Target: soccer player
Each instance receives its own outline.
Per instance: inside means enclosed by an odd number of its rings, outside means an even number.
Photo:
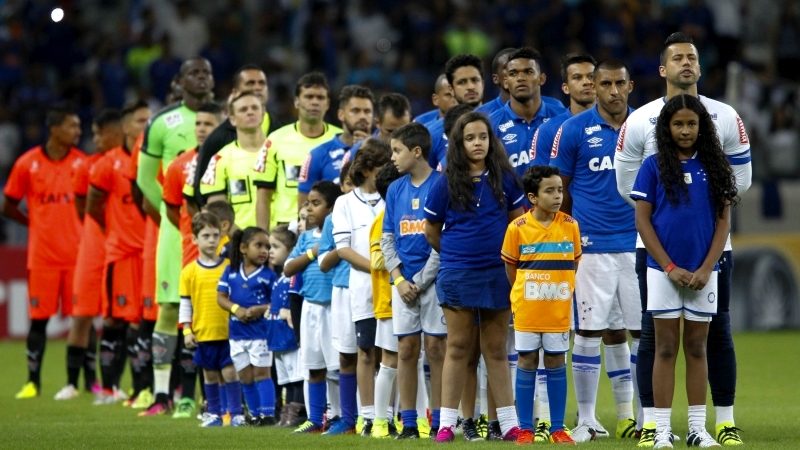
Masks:
[[[216,287],[227,265],[227,260],[219,255],[219,245],[222,240],[220,220],[213,213],[201,212],[192,217],[192,231],[195,243],[199,249],[197,259],[184,267],[181,273],[181,304],[178,318],[183,327],[186,347],[195,351],[195,363],[204,370],[204,389],[208,404],[207,413],[202,422],[200,427],[211,427],[222,426],[223,411],[227,411],[233,417],[242,416],[241,388],[231,359],[230,346],[228,340],[228,314],[217,303]],[[223,405],[221,399],[224,395],[228,404]],[[224,388],[226,394],[220,394]]]
[[[575,336],[572,355],[573,376],[579,415],[579,425],[571,431],[577,443],[610,435],[594,416],[601,367],[600,350],[601,339],[605,347],[605,364],[615,398],[617,417],[616,438],[631,438],[635,430],[632,402],[634,390],[631,375],[631,351],[628,346],[625,330],[629,331],[633,340],[633,351],[637,351],[641,318],[638,286],[631,276],[635,271],[635,225],[633,221],[633,210],[617,192],[613,163],[616,144],[622,125],[632,110],[628,105],[628,97],[633,88],[628,69],[620,60],[606,60],[597,65],[593,75],[597,101],[596,106],[565,121],[558,132],[552,150],[550,164],[559,168],[565,192],[561,211],[570,212],[580,224],[583,256],[575,281]]]
[[[103,307],[104,328],[100,346],[101,366],[103,390],[95,400],[95,404],[109,404],[127,398],[118,387],[124,366],[126,348],[134,347],[138,335],[138,323],[141,317],[142,250],[143,252],[145,222],[141,204],[142,195],[135,183],[136,170],[131,151],[124,146],[124,135],[121,124],[121,113],[115,112],[105,127],[112,127],[108,132],[113,134],[115,146],[93,165],[90,172],[90,185],[87,197],[87,212],[104,230],[106,236]],[[134,375],[133,383],[135,392],[141,391],[141,371],[137,371],[132,358],[131,362]]]
[[[235,212],[236,226],[241,229],[254,226],[260,222],[267,223],[266,217],[257,217],[255,186],[256,179],[264,176],[269,143],[261,130],[260,125],[263,114],[263,106],[258,96],[249,91],[244,91],[233,98],[229,104],[230,118],[237,130],[237,138],[213,157],[201,181],[201,194],[207,197],[209,202],[217,200],[225,200],[233,206]],[[266,209],[260,212],[265,215]]]
[[[561,61],[562,92],[569,97],[569,108],[563,113],[550,119],[539,127],[534,135],[529,157],[531,165],[549,165],[550,154],[557,131],[564,122],[571,117],[592,107],[595,101],[594,85],[592,79],[597,61],[590,55],[578,53],[566,55]]]
[[[369,257],[369,229],[375,218],[384,208],[385,204],[376,189],[375,178],[378,170],[390,160],[390,149],[387,143],[371,137],[364,145],[360,153],[353,162],[350,173],[355,189],[337,200],[332,213],[333,233],[337,252],[340,258],[350,263],[349,291],[350,295],[349,315],[346,311],[333,311],[335,322],[343,327],[355,327],[357,354],[340,353],[340,383],[344,381],[343,376],[355,368],[363,420],[362,436],[370,436],[375,415],[374,394],[376,321],[373,305]],[[348,391],[341,387],[341,396],[343,411],[342,421],[350,420],[344,406],[355,403],[355,389]]]
[[[331,343],[334,324],[331,313],[331,290],[332,274],[323,273],[319,267],[319,241],[322,234],[322,225],[330,214],[336,200],[341,194],[340,188],[331,181],[322,181],[316,183],[309,193],[308,203],[307,230],[301,234],[296,244],[284,264],[284,276],[292,276],[302,274],[302,288],[300,293],[303,298],[300,327],[302,351],[301,360],[304,370],[308,370],[308,420],[296,429],[295,433],[322,432],[324,411],[327,404],[327,391],[326,378],[328,371],[336,371],[339,367],[339,358],[335,348]]]
[[[208,101],[214,85],[210,63],[201,57],[184,61],[179,72],[179,84],[183,100],[162,110],[154,116],[144,132],[145,136],[138,159],[137,183],[150,205],[157,209],[160,217],[166,216],[166,206],[162,200],[162,188],[157,179],[180,152],[197,145],[194,130],[197,110]],[[141,415],[152,415],[163,414],[169,409],[168,400],[170,365],[177,346],[177,320],[179,300],[178,289],[181,264],[181,239],[178,229],[167,220],[160,220],[157,247],[156,301],[159,305],[158,318],[153,332],[152,349],[154,369],[154,403]]]
[[[448,110],[457,104],[453,94],[453,90],[449,83],[445,74],[440,74],[437,78],[434,85],[434,91],[431,98],[432,103],[436,108],[414,117],[413,121],[424,125],[438,119],[442,119]]]
[[[388,144],[390,139],[391,133],[395,130],[411,121],[410,108],[410,103],[407,97],[401,94],[395,93],[388,93],[381,96],[378,101],[377,108],[376,132],[370,137],[378,139]],[[350,150],[345,153],[343,160],[344,162],[353,161],[358,151],[367,140],[357,142]]]
[[[324,117],[330,106],[330,90],[326,77],[321,72],[310,72],[300,77],[295,86],[294,106],[297,111],[297,121],[280,128],[268,135],[269,149],[263,180],[256,181],[257,191],[257,217],[266,217],[269,222],[257,224],[262,228],[271,229],[280,224],[287,224],[296,219],[298,208],[298,180],[301,167],[312,149],[334,138],[342,129],[324,122]],[[263,207],[264,213],[258,213]]]
[[[497,53],[494,57],[491,64],[492,75],[491,76],[492,83],[496,86],[499,92],[496,98],[477,107],[476,111],[481,112],[489,116],[497,110],[503,108],[508,102],[510,98],[510,93],[505,81],[507,76],[506,71],[506,65],[509,60],[508,57],[518,49],[515,48],[504,48]],[[555,108],[563,108],[563,103],[558,99],[547,96],[541,96],[543,102],[550,105]]]
[[[85,155],[75,146],[80,136],[80,120],[76,112],[65,106],[56,106],[49,110],[45,119],[49,137],[44,145],[31,148],[15,162],[4,188],[3,215],[29,228],[27,261],[30,329],[26,341],[28,369],[28,381],[16,395],[17,399],[35,398],[39,395],[41,387],[41,367],[47,340],[46,329],[49,319],[60,310],[63,316],[71,315],[74,271],[81,234],[81,225],[75,202],[73,186],[75,174],[84,163]],[[20,204],[25,198],[27,205],[27,214],[20,209]]]
[[[509,221],[522,214],[523,195],[500,142],[493,134],[489,120],[481,113],[471,112],[461,117],[451,133],[454,142],[448,149],[446,176],[438,179],[430,191],[425,204],[425,234],[432,248],[440,253],[440,268],[436,282],[437,295],[445,313],[448,336],[442,379],[448,381],[442,385],[442,407],[437,442],[452,442],[455,438],[454,433],[458,412],[458,400],[462,393],[464,381],[462,377],[471,354],[474,338],[474,323],[479,319],[480,347],[486,363],[502,435],[503,440],[516,440],[519,431],[517,414],[514,405],[507,360],[506,344],[508,324],[510,319],[509,287],[499,255],[504,231]]]
[[[731,167],[714,132],[715,126],[709,113],[695,95],[679,94],[665,104],[657,120],[656,143],[658,152],[644,160],[630,195],[636,202],[636,224],[647,249],[648,310],[654,318],[657,355],[653,369],[653,384],[656,425],[654,448],[672,448],[673,437],[670,419],[674,394],[675,370],[678,349],[682,340],[686,362],[686,384],[689,430],[686,439],[687,446],[714,447],[720,446],[706,430],[707,363],[706,352],[708,325],[718,306],[716,302],[719,261],[730,230],[730,208],[736,201],[737,194]]]
[[[749,141],[744,125],[734,109],[728,105],[698,94],[697,85],[701,72],[698,50],[689,36],[679,32],[670,35],[666,40],[661,56],[659,72],[666,82],[666,96],[652,101],[632,113],[621,130],[614,161],[618,191],[628,200],[636,176],[644,158],[657,152],[655,145],[656,120],[666,101],[678,94],[685,93],[698,97],[714,119],[717,134],[736,178],[736,187],[740,195],[748,189],[751,183],[752,171]],[[729,316],[731,275],[733,263],[730,242],[727,242],[720,261],[719,286],[717,315],[713,318],[709,327],[707,348],[709,382],[716,415],[716,437],[721,445],[741,445],[741,439],[735,426],[733,410],[736,382],[736,361]],[[638,354],[637,375],[640,399],[644,410],[643,428],[640,445],[651,445],[655,435],[655,423],[651,382],[655,347],[652,315],[647,312],[646,252],[641,241],[637,241],[637,268],[643,312],[641,341]]]
[[[269,242],[267,232],[256,227],[248,227],[243,230],[235,230],[230,245],[230,265],[226,267],[219,281],[217,302],[222,309],[230,312],[229,333],[230,357],[241,381],[243,394],[251,417],[250,424],[257,426],[273,425],[275,421],[274,415],[275,403],[275,388],[270,372],[273,354],[268,349],[266,340],[268,323],[264,315],[268,311],[272,287],[277,278],[274,272],[266,266],[269,255]],[[240,426],[244,425],[240,417],[233,416],[231,426]]]
[[[392,310],[394,333],[399,340],[398,383],[403,430],[397,439],[412,439],[420,437],[420,431],[427,423],[427,419],[418,415],[416,403],[419,382],[417,375],[422,336],[423,332],[425,351],[430,367],[431,383],[430,407],[432,416],[431,430],[438,430],[441,398],[442,368],[445,346],[446,329],[443,310],[439,305],[434,284],[438,267],[438,254],[432,250],[424,235],[424,203],[431,188],[441,174],[432,170],[428,162],[428,153],[430,149],[430,135],[421,124],[409,124],[392,133],[392,163],[403,176],[397,181],[391,184],[386,195],[386,206],[381,247],[384,254],[386,267],[393,277],[392,300]]]
[[[534,443],[533,417],[537,367],[542,349],[549,390],[549,399],[552,421],[550,431],[550,442],[562,444],[575,444],[564,428],[564,418],[567,396],[567,377],[565,355],[569,348],[569,334],[572,299],[575,283],[575,270],[582,253],[579,229],[575,219],[559,210],[563,197],[563,188],[558,169],[546,166],[532,166],[522,179],[526,195],[533,206],[529,212],[508,225],[503,244],[501,256],[505,263],[506,273],[512,287],[511,300],[514,317],[515,346],[520,355],[516,381],[516,402],[520,418],[521,431],[516,442],[520,444]]]
[[[543,102],[541,96],[541,86],[546,80],[546,75],[541,70],[541,56],[536,49],[525,47],[512,52],[508,57],[504,82],[510,93],[510,99],[508,103],[491,114],[490,119],[494,132],[503,143],[510,163],[515,169],[518,176],[522,177],[530,164],[529,158],[531,145],[536,129],[551,118],[564,112],[563,105],[559,108]]]
[[[373,94],[368,88],[357,85],[349,85],[342,88],[338,98],[339,104],[337,116],[342,125],[342,133],[313,149],[308,155],[300,171],[298,190],[298,207],[304,205],[311,188],[318,180],[331,180],[339,185],[339,176],[343,162],[344,154],[357,142],[367,138],[372,128],[374,100]]]
[[[74,179],[74,191],[79,214],[83,220],[83,224],[73,283],[72,312],[72,321],[67,339],[67,385],[55,395],[55,400],[69,400],[79,396],[78,379],[81,367],[86,367],[86,387],[90,390],[94,381],[90,383],[89,377],[95,374],[94,366],[95,362],[94,355],[89,359],[88,354],[95,355],[97,344],[92,320],[102,313],[103,276],[105,253],[105,237],[101,228],[91,216],[85,215],[86,198],[89,188],[89,170],[102,157],[104,153],[119,144],[114,128],[118,125],[118,113],[109,110],[101,112],[92,123],[94,152],[77,168]]]
[[[228,97],[228,101],[243,91],[252,91],[261,98],[264,109],[264,113],[261,126],[264,136],[269,134],[271,120],[266,108],[269,97],[268,81],[265,72],[257,65],[248,63],[237,70],[232,81],[233,87]],[[203,204],[205,199],[200,195],[200,181],[211,159],[224,147],[236,139],[236,129],[228,117],[208,137],[205,143],[198,149],[198,160],[195,172],[193,188],[192,192],[198,194],[195,196],[198,204]]]

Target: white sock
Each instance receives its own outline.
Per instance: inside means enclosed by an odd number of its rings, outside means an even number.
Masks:
[[[579,423],[584,423],[594,421],[596,400],[601,366],[600,359],[600,337],[584,337],[576,334],[574,341],[572,358],[573,362],[572,369],[579,415]]]
[[[689,429],[705,429],[706,415],[706,405],[688,405],[688,419]]]
[[[338,416],[341,416],[340,392],[338,380],[326,379],[327,387],[327,394],[328,402],[330,405],[329,414],[331,418]]]
[[[483,357],[482,355],[479,360],[478,369],[478,396],[473,417],[477,419],[482,414],[488,414],[488,374]]]
[[[512,405],[513,406],[500,407],[496,409],[497,413],[497,418],[500,424],[501,432],[503,436],[513,427],[518,427],[519,423],[516,408]]]
[[[381,363],[375,383],[374,399],[375,401],[374,409],[375,419],[385,419],[388,417],[386,414],[391,402],[391,396],[392,386],[396,377],[397,369],[386,366]],[[367,417],[365,412],[365,419]]]
[[[630,351],[631,355],[630,359],[631,379],[633,387],[633,399],[636,405],[636,412],[637,430],[641,430],[643,423],[643,409],[641,405],[641,401],[639,396],[639,392],[637,374],[637,359],[639,344],[639,339],[633,338],[631,343],[631,347]]]
[[[423,369],[421,362],[418,365],[418,381],[417,386],[416,407],[418,418],[423,417],[427,417],[427,411],[429,403],[428,391],[426,387],[424,367]]]
[[[440,410],[440,428],[450,427],[454,428],[456,424],[458,417],[458,411],[457,409],[441,407]]]
[[[512,387],[516,385],[516,375],[518,363],[518,359],[519,357],[518,353],[508,354],[508,366],[509,368],[511,385]],[[514,394],[514,390],[512,388],[512,395]]]
[[[367,406],[362,405],[361,410],[361,414],[364,420],[374,420],[375,418],[375,406],[373,405],[365,405]]]
[[[671,408],[654,408],[655,417],[656,425],[656,432],[659,433],[665,430],[671,430],[670,418],[671,420]]]
[[[544,364],[544,350],[540,348],[539,353],[539,364],[536,373],[535,400],[535,417],[540,421],[547,422],[551,421],[550,415],[548,389],[547,388],[547,376]]]
[[[160,368],[154,367],[153,371],[154,375],[154,394],[168,394],[170,381],[171,369],[171,365],[166,365],[165,368]]]
[[[422,374],[420,380],[421,384],[424,379],[424,384],[426,391],[427,398],[431,399],[431,390],[430,371],[430,367],[424,349],[421,349],[420,353],[420,357],[418,361],[418,367]]]
[[[656,423],[655,409],[654,407],[642,407],[642,426],[649,424]]]
[[[716,425],[727,422],[734,423],[734,418],[733,405],[729,406],[715,406],[715,413]]]
[[[627,342],[618,344],[605,345],[605,350],[604,357],[607,373],[611,383],[616,405],[617,415],[617,420],[632,418],[633,414],[632,403],[634,390],[631,375],[631,368],[630,359],[631,353]]]

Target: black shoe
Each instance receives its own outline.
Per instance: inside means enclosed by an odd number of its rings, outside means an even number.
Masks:
[[[398,433],[397,428],[393,420],[390,418],[388,422],[388,427],[389,435],[392,437],[397,437]]]
[[[431,427],[429,438],[433,441],[435,441],[437,435],[439,430],[439,428],[435,428]]]
[[[401,433],[395,437],[396,440],[413,439],[419,439],[420,437],[418,429],[415,427],[404,427]]]
[[[325,420],[324,420],[322,432],[326,432],[330,429],[333,424],[341,420],[340,416],[337,415],[332,418]]]
[[[276,420],[274,416],[264,415],[262,415],[258,417],[258,422],[257,426],[273,426],[276,424]]]
[[[462,423],[462,429],[463,435],[466,440],[470,442],[477,442],[485,440],[479,435],[475,421],[471,418],[466,418]]]
[[[363,422],[363,427],[361,432],[361,436],[364,437],[371,437],[371,434],[373,426],[373,420],[371,419],[364,419]]]
[[[502,441],[503,437],[499,422],[499,421],[496,420],[489,422],[488,427],[487,437],[486,439],[490,441]]]

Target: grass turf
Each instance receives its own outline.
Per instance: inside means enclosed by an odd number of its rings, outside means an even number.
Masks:
[[[322,437],[318,435],[291,435],[290,430],[277,428],[230,428],[200,429],[196,420],[174,420],[169,417],[137,418],[136,412],[118,405],[92,406],[92,395],[86,394],[75,400],[63,402],[54,401],[53,396],[65,383],[65,345],[63,341],[53,341],[48,344],[44,367],[42,396],[32,400],[14,400],[14,395],[25,379],[24,342],[0,342],[0,359],[4,366],[0,373],[0,448],[243,448],[256,446],[270,448],[412,448],[434,446],[427,440],[398,442],[361,438],[356,436]],[[748,448],[781,449],[800,448],[800,439],[793,434],[800,418],[800,391],[797,386],[796,378],[800,372],[800,332],[740,333],[735,336],[739,372],[736,407],[737,425],[744,430],[742,436]],[[615,412],[607,377],[601,376],[597,413],[600,420],[612,434],[616,423]],[[682,377],[678,376],[673,415],[674,431],[683,438],[686,432],[686,403]],[[635,448],[634,440],[620,441],[613,438],[581,445],[598,449],[613,448]],[[576,410],[573,390],[570,385],[567,424],[572,425]],[[503,443],[466,443],[458,436],[456,447],[489,448]],[[709,407],[709,431],[713,431],[713,408]],[[675,446],[686,445],[683,440]]]

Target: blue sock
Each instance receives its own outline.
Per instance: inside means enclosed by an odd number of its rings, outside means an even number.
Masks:
[[[431,422],[431,427],[433,430],[437,430],[440,426],[440,409],[433,409],[431,412],[432,419]]]
[[[259,397],[259,408],[258,415],[274,416],[275,412],[275,406],[276,396],[274,383],[271,377],[263,380],[258,381],[255,383]]]
[[[260,405],[260,401],[258,391],[255,383],[248,384],[242,383],[242,389],[244,393],[245,401],[251,416],[257,416],[259,411]]]
[[[400,415],[401,413],[401,418],[404,428],[408,427],[411,428],[417,428],[417,411],[414,409],[410,410],[401,410]]]
[[[224,414],[226,409],[228,405],[227,392],[227,384],[223,382],[224,383],[218,385],[220,408],[220,415]]]
[[[551,418],[551,432],[564,428],[564,419],[567,397],[567,378],[566,365],[558,368],[550,368],[546,369],[547,373],[547,383],[549,398],[549,403]]]
[[[225,383],[225,395],[227,399],[227,409],[231,416],[240,415],[243,413],[242,404],[242,384],[238,381],[233,381]]]
[[[344,423],[350,427],[354,427],[357,409],[356,395],[357,393],[357,385],[356,374],[344,373],[340,373],[340,398],[342,415],[341,418]]]
[[[520,428],[524,430],[533,430],[534,399],[536,383],[536,369],[530,370],[518,366],[517,369],[515,391],[516,404],[519,417]]]
[[[220,385],[215,383],[205,383],[204,386],[204,391],[206,396],[207,404],[207,409],[209,413],[217,415],[221,415],[221,411],[220,392],[221,392]]]
[[[325,380],[318,382],[308,382],[309,400],[310,411],[308,413],[308,419],[317,426],[321,427],[323,423],[323,416],[327,401],[327,385]]]

